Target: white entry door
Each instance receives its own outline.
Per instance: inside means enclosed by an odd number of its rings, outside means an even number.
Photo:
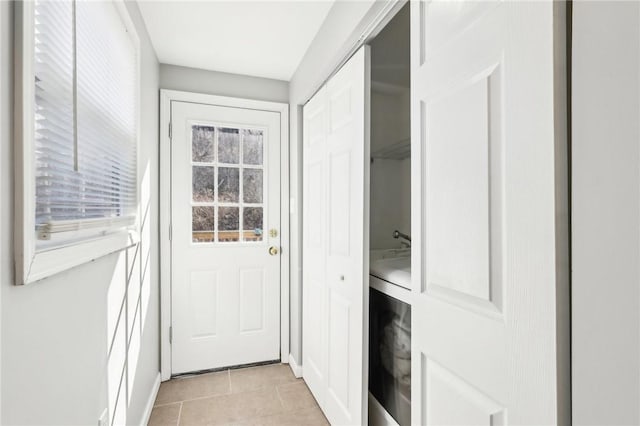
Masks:
[[[566,288],[566,220],[561,171],[567,166],[556,167],[556,155],[564,158],[561,128],[567,113],[557,101],[562,97],[563,86],[554,87],[554,42],[563,44],[554,31],[554,2],[515,2],[436,1],[411,3],[412,115],[413,230],[412,349],[412,422],[423,425],[545,425],[568,424],[567,341],[563,336],[568,305],[561,305]],[[557,28],[562,28],[564,21],[558,16]]]
[[[368,303],[368,219],[369,142],[368,137],[369,113],[367,92],[369,88],[369,47],[363,47],[341,69],[304,107],[304,154],[303,167],[304,189],[303,224],[303,350],[304,378],[328,419],[333,425],[357,425],[366,423],[367,360],[366,356]]]
[[[171,284],[172,308],[172,374],[280,359],[280,113],[257,110],[174,101],[171,105],[172,138],[171,143],[171,220],[172,280]]]

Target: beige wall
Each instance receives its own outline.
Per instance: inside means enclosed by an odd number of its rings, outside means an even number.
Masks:
[[[12,180],[13,172],[11,129],[12,94],[7,90],[12,87],[11,67],[13,14],[11,2],[0,2],[1,79],[0,102],[0,180],[2,187],[0,193],[1,218],[0,229],[0,295],[2,319],[1,342],[1,368],[2,376],[1,403],[2,424],[35,424],[96,425],[103,410],[109,407],[116,419],[125,424],[140,424],[147,402],[159,373],[158,232],[158,63],[135,1],[126,3],[141,40],[141,107],[142,111],[140,157],[140,192],[144,218],[141,243],[126,252],[110,255],[29,286],[13,286],[12,266],[12,223],[13,217]]]

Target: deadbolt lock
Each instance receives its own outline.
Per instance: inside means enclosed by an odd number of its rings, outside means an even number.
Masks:
[[[274,238],[278,236],[278,232],[277,229],[273,228],[271,229],[270,229],[269,233],[270,237]]]

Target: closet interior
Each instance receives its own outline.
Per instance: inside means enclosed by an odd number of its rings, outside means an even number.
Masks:
[[[369,264],[370,268],[369,321],[369,416],[371,424],[398,424],[402,426],[411,425],[411,308],[409,295],[411,286],[411,161],[410,116],[410,27],[409,4],[407,3],[390,21],[371,42],[370,147],[370,207]]]

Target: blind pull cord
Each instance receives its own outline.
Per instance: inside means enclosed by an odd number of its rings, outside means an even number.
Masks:
[[[78,112],[77,79],[77,15],[76,17],[77,9],[77,0],[72,0],[72,38],[73,60],[73,72],[72,76],[73,84],[73,127],[74,149],[74,171],[79,172],[78,147],[78,122],[77,118]]]

